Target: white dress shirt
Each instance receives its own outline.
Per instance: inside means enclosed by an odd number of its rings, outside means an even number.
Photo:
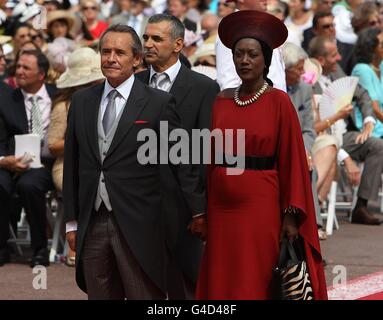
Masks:
[[[31,116],[32,104],[30,100],[31,97],[38,97],[37,104],[41,112],[41,116],[43,128],[43,135],[45,136],[47,132],[50,121],[50,115],[51,111],[52,103],[51,99],[46,89],[45,85],[42,86],[37,93],[33,94],[28,93],[21,89],[24,98],[24,102],[26,111],[28,123],[28,128],[30,132],[31,126]]]
[[[143,30],[141,30],[144,26],[143,27],[143,22],[144,16],[142,12],[141,14],[140,14],[136,16],[132,14],[129,19],[128,24],[128,26],[132,27],[136,32],[139,35],[143,34]]]
[[[232,50],[223,45],[218,35],[217,34],[216,41],[216,59],[217,81],[222,91],[227,88],[233,88],[237,87],[241,84],[241,80],[237,74],[234,64],[233,59]],[[273,83],[274,87],[286,92],[285,66],[280,48],[278,48],[273,50],[272,59],[270,67],[268,76]]]
[[[178,59],[177,62],[162,73],[166,73],[168,75],[168,79],[171,81],[167,81],[163,86],[162,90],[169,92],[180,70],[181,66],[181,63]],[[154,86],[152,79],[153,75],[157,73],[153,68],[154,67],[150,66],[150,79],[149,84],[151,87],[155,87]]]
[[[110,91],[114,90],[114,89],[118,91],[119,95],[115,98],[116,112],[116,119],[119,114],[123,109],[129,97],[135,78],[132,74],[131,77],[124,81],[122,84],[115,88],[112,87],[106,79],[104,86],[104,90],[101,99],[100,105],[101,119],[103,118],[109,99],[108,95],[109,95]],[[73,220],[66,223],[66,233],[77,230],[77,221]]]

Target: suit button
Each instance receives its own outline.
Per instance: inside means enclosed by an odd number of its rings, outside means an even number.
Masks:
[[[106,152],[103,152],[103,155],[106,156]]]
[[[101,182],[104,183],[105,181],[105,179],[102,179]]]
[[[104,140],[105,145],[107,142],[107,140]]]

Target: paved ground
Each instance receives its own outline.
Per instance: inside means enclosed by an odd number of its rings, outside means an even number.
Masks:
[[[353,225],[348,222],[345,213],[339,213],[338,217],[340,221],[340,229],[325,241],[321,242],[323,255],[327,261],[326,274],[328,287],[332,285],[334,277],[336,276],[334,267],[341,265],[346,267],[348,280],[383,270],[383,226],[373,226]],[[0,268],[0,299],[86,299],[86,297],[77,287],[74,281],[74,269],[61,264],[54,264],[47,268],[47,289],[41,289],[37,290],[33,288],[33,278],[42,274],[33,274],[31,269],[25,259],[19,259],[17,263],[8,264]],[[383,214],[379,216],[383,219]]]

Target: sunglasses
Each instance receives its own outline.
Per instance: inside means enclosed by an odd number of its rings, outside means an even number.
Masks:
[[[369,22],[369,26],[373,27],[379,25],[379,21],[375,20]]]
[[[322,3],[327,5],[332,6],[335,4],[335,1],[322,1]]]
[[[336,26],[333,24],[325,24],[321,26],[322,29],[326,29],[333,28]]]
[[[97,7],[93,6],[90,6],[86,7],[82,7],[83,12],[84,11],[89,10],[97,11]]]
[[[218,6],[222,5],[223,6],[227,8],[228,7],[230,7],[230,3],[222,2],[218,2]]]

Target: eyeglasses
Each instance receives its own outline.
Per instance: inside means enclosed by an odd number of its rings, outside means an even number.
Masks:
[[[82,7],[83,12],[84,11],[89,10],[97,11],[97,7],[93,6],[90,6],[86,7]]]
[[[321,26],[322,29],[326,29],[333,28],[336,26],[332,23],[333,24],[325,24]]]

